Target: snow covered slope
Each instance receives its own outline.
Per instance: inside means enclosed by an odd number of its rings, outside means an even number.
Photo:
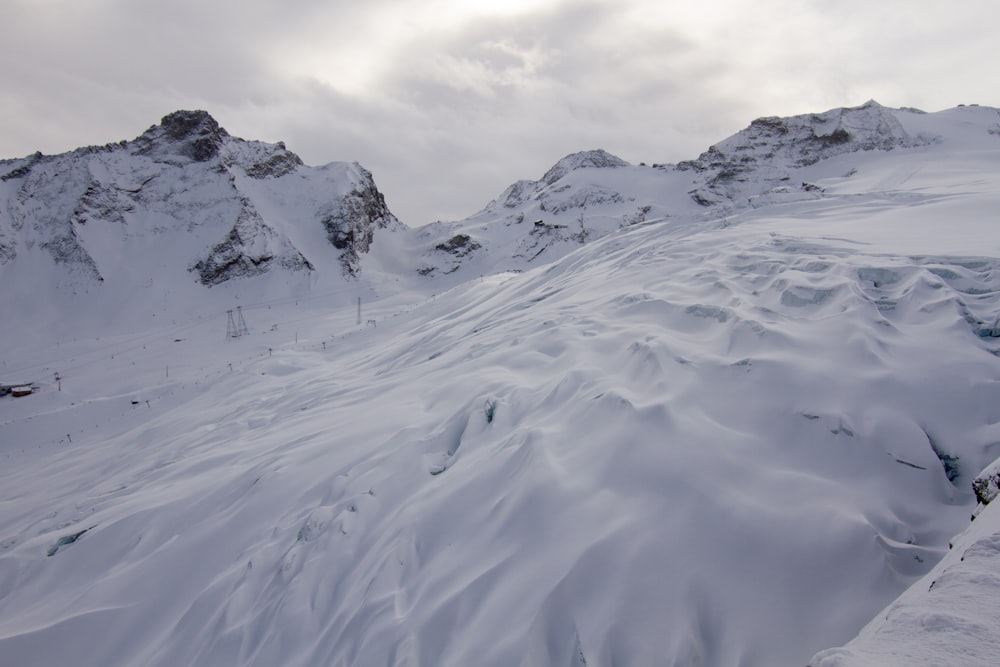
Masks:
[[[399,258],[399,291],[366,305],[359,327],[354,307],[287,298],[243,304],[253,334],[226,342],[224,315],[87,339],[66,333],[55,346],[11,338],[0,371],[12,381],[37,381],[39,394],[0,402],[0,663],[102,665],[803,665],[819,650],[842,644],[938,562],[975,507],[971,478],[1000,454],[1000,243],[995,213],[1000,203],[1000,113],[967,106],[935,114],[891,111],[915,145],[841,152],[795,168],[783,186],[761,178],[747,198],[703,207],[691,193],[709,170],[618,166],[601,154],[587,157],[550,184],[531,187],[524,208],[560,182],[618,192],[627,205],[660,207],[646,220],[561,249],[558,261],[509,273],[475,273],[501,255],[474,254],[452,274],[418,276]],[[390,264],[377,242],[364,262]],[[437,296],[416,298],[429,285]]]
[[[949,552],[932,570],[878,615],[846,647],[827,650],[816,655],[809,664],[813,667],[847,667],[852,666],[883,667],[921,665],[961,665],[971,667],[988,667],[995,664],[1000,653],[1000,570],[1000,504],[986,507],[969,527],[954,539]],[[975,478],[995,491],[1000,463],[998,459],[987,473]]]
[[[320,168],[308,167],[283,145],[234,139],[204,111],[179,111],[168,115],[133,141],[80,149],[66,154],[0,161],[0,278],[6,286],[3,305],[15,312],[33,312],[30,323],[45,321],[38,302],[58,303],[62,323],[79,319],[82,312],[96,313],[98,323],[119,316],[105,306],[113,303],[115,311],[170,318],[204,301],[220,306],[202,287],[224,285],[228,302],[243,292],[258,295],[270,289],[276,296],[318,288],[332,289],[360,271],[360,257],[370,249],[375,231],[401,227],[386,206],[369,173],[355,163],[332,163]],[[248,278],[267,275],[268,280],[245,282]]]

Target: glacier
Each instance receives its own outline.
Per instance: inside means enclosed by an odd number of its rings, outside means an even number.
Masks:
[[[853,109],[759,121],[686,164],[631,165],[599,149],[569,156],[536,181],[520,180],[468,219],[409,229],[385,217],[348,272],[322,221],[363,176],[360,166],[304,167],[275,145],[254,148],[280,173],[256,179],[242,156],[239,169],[185,182],[184,172],[220,162],[232,139],[204,126],[167,157],[181,168],[159,185],[206,215],[189,230],[158,216],[163,233],[121,241],[141,202],[124,206],[148,164],[142,155],[95,177],[48,178],[38,196],[17,200],[18,189],[53,163],[42,156],[3,162],[3,301],[1,383],[32,383],[34,395],[0,400],[0,663],[23,665],[691,665],[992,664],[996,610],[984,604],[963,625],[917,593],[991,596],[996,584],[989,571],[941,578],[976,544],[983,563],[999,530],[992,504],[970,526],[974,477],[1000,456],[1000,234],[1000,111],[972,105],[928,114],[869,103]],[[199,192],[227,190],[234,182],[274,234],[259,242],[277,257],[307,258],[205,284],[192,267],[237,224],[239,195],[215,210]],[[70,225],[96,269],[42,246]],[[227,340],[225,311],[240,305],[250,334]],[[350,175],[309,190],[308,169]],[[73,210],[82,201],[97,217],[73,223]],[[903,630],[880,626],[888,608]],[[92,181],[116,186],[87,196]]]

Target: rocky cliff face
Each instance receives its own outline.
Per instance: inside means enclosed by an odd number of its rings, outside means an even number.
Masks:
[[[159,255],[158,262],[172,261],[206,286],[274,271],[307,272],[322,270],[335,258],[337,272],[352,277],[360,271],[359,258],[370,250],[377,229],[398,225],[369,173],[356,164],[336,163],[320,168],[308,167],[283,145],[235,139],[205,111],[176,111],[132,140],[53,156],[33,155],[23,159],[0,161],[0,265],[11,263],[21,254],[42,251],[78,280],[101,281],[128,265],[145,261],[130,248],[155,242],[181,252],[170,258]],[[328,239],[326,249],[312,241],[312,237]],[[142,273],[142,266],[127,271]]]
[[[340,259],[345,273],[354,277],[360,269],[360,255],[368,252],[374,240],[376,230],[390,227],[398,224],[386,205],[383,194],[376,188],[371,173],[358,166],[360,177],[352,189],[348,192],[322,216],[321,221],[328,240],[336,248],[341,251]]]

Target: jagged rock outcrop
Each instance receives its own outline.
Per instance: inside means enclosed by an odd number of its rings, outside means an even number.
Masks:
[[[135,210],[136,204],[126,191],[114,184],[107,184],[95,181],[87,189],[79,200],[72,214],[72,222],[79,224],[85,224],[90,220],[103,220],[121,224],[125,223],[125,215]]]
[[[276,146],[282,152],[276,152],[260,162],[250,165],[245,171],[246,175],[255,179],[277,178],[293,172],[299,167],[303,166],[303,162],[299,156],[286,150],[283,142],[279,142]]]
[[[988,466],[978,474],[972,483],[973,490],[980,505],[984,507],[992,502],[1000,493],[1000,458]]]
[[[44,157],[41,152],[37,152],[26,158],[18,160],[0,160],[0,182],[5,182],[9,180],[26,176],[34,165]]]
[[[224,241],[213,247],[208,257],[197,262],[190,270],[197,272],[201,284],[211,286],[236,278],[256,276],[266,272],[275,265],[291,271],[312,270],[313,266],[287,239],[265,223],[250,201],[244,198],[242,209],[236,223]]]
[[[165,150],[191,159],[197,162],[205,162],[219,155],[226,140],[230,135],[205,110],[190,111],[180,110],[164,116],[158,126],[152,126],[134,142],[136,150],[139,154],[157,153]]]
[[[474,241],[466,234],[457,234],[446,241],[436,245],[437,250],[451,254],[457,257],[463,257],[481,247],[478,243]]]
[[[389,210],[382,194],[376,187],[371,173],[355,164],[361,179],[353,188],[340,199],[339,204],[329,209],[320,219],[330,244],[341,251],[340,260],[345,274],[352,276],[356,275],[359,269],[360,255],[368,252],[373,242],[376,230],[390,227],[399,223]]]

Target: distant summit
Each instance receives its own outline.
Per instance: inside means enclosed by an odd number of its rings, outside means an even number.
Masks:
[[[609,168],[629,166],[629,163],[601,149],[573,153],[561,159],[542,176],[541,182],[550,185],[560,179],[568,173],[577,169],[592,168]]]
[[[176,145],[177,152],[199,162],[207,161],[218,155],[229,135],[207,111],[187,111],[181,110],[164,116],[159,126],[153,126],[136,140],[137,144],[147,144],[150,148],[168,142]]]
[[[320,168],[308,167],[282,143],[272,144],[233,137],[205,110],[181,110],[168,114],[135,139],[51,156],[36,154],[22,159],[0,161],[0,178],[9,183],[0,218],[0,265],[54,262],[59,284],[87,290],[88,281],[148,284],[173,274],[177,283],[194,280],[206,286],[272,273],[332,273],[339,278],[358,275],[361,257],[370,250],[377,229],[399,226],[368,171],[355,163],[332,163]]]
[[[516,182],[507,188],[491,205],[500,203],[507,208],[512,208],[537,195],[547,187],[552,185],[573,171],[590,168],[594,169],[624,167],[630,166],[629,163],[601,149],[572,153],[556,162],[538,181],[521,180]]]
[[[774,184],[789,176],[790,170],[808,166],[837,155],[860,151],[889,150],[926,144],[927,139],[910,135],[895,116],[896,112],[871,100],[858,107],[834,109],[823,113],[786,117],[765,117],[754,120],[747,128],[710,148],[696,159],[679,163],[676,168],[704,174],[700,185],[691,193],[699,204],[708,205],[759,193],[761,182]]]

